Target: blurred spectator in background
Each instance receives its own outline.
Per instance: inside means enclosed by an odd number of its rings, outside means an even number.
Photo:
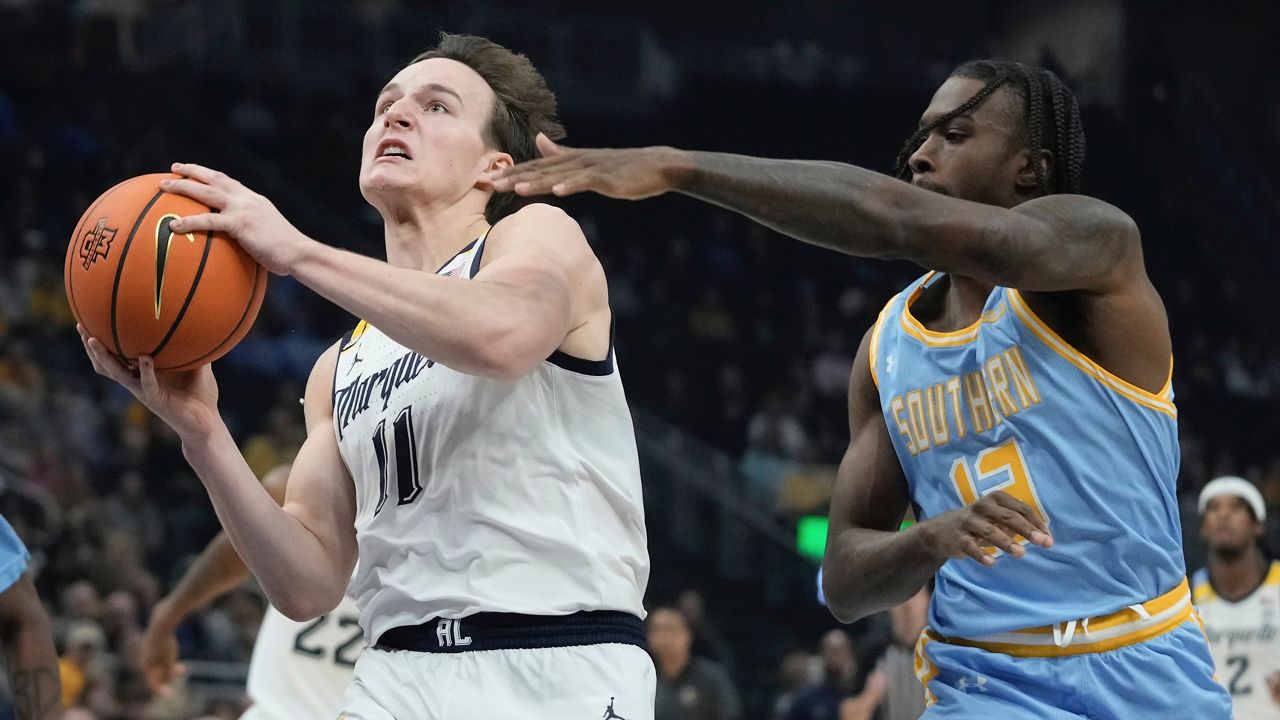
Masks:
[[[815,656],[803,650],[796,650],[783,657],[778,670],[779,693],[772,705],[772,720],[782,720],[788,716],[797,696],[806,690],[810,684],[814,682],[820,674],[820,664]]]
[[[914,649],[920,634],[926,626],[931,591],[926,586],[910,598],[889,610],[892,629],[892,641],[876,665],[876,671],[884,676],[886,683],[886,691],[876,715],[877,720],[917,720],[926,709],[924,689],[916,676],[914,664]]]
[[[723,668],[708,659],[692,656],[693,635],[683,612],[669,607],[658,607],[649,614],[647,624],[648,645],[658,671],[654,720],[739,720],[742,716],[741,700]]]
[[[680,593],[676,604],[689,627],[692,635],[692,655],[715,661],[732,676],[733,661],[729,646],[720,630],[707,616],[704,596],[699,590],[690,588]]]
[[[104,674],[104,660],[102,656],[106,640],[103,632],[93,620],[82,620],[74,623],[68,627],[64,642],[65,649],[58,663],[62,687],[62,701],[64,706],[69,708],[79,705],[86,698],[91,677]]]
[[[884,680],[882,676],[873,674],[875,682],[868,682],[865,693],[859,694],[857,684],[858,669],[853,646],[848,634],[842,629],[832,629],[822,637],[820,648],[822,663],[822,677],[797,696],[786,716],[786,720],[832,720],[837,717],[846,720],[857,720],[870,717],[884,691]]]

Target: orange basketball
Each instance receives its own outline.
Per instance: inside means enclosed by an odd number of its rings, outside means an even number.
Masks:
[[[159,190],[159,181],[178,176],[159,172],[128,179],[107,190],[85,212],[71,236],[63,278],[70,306],[77,320],[114,355],[131,363],[140,355],[152,355],[157,370],[187,370],[209,363],[224,355],[245,335],[257,316],[265,290],[267,272],[235,242],[220,232],[172,234],[168,226],[174,218],[209,212],[209,207],[189,198]]]

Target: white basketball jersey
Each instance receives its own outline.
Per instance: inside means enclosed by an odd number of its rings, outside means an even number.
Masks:
[[[557,352],[523,377],[510,382],[460,373],[402,346],[362,321],[342,343],[334,381],[334,421],[342,456],[354,480],[357,503],[356,527],[360,560],[349,591],[362,609],[361,623],[371,643],[392,627],[419,624],[433,617],[462,618],[482,611],[560,616],[582,610],[619,610],[643,617],[642,599],[650,573],[637,452],[631,419],[612,350],[605,361],[586,361]],[[447,263],[436,273],[468,281],[479,271],[485,241],[482,236]]]
[[[341,603],[330,613],[308,622],[294,622],[269,605],[256,638],[248,673],[247,692],[254,705],[246,716],[257,720],[299,720],[303,718],[333,718],[341,711],[343,694],[351,680],[355,662],[366,644],[359,623],[359,609],[350,598],[344,597]]]
[[[1280,561],[1273,561],[1265,580],[1253,593],[1237,602],[1224,601],[1214,590],[1209,582],[1207,568],[1197,572],[1193,580],[1193,600],[1203,621],[1216,668],[1216,677],[1231,694],[1235,719],[1240,720],[1280,719],[1280,706],[1271,699],[1265,679],[1273,673],[1280,672]]]

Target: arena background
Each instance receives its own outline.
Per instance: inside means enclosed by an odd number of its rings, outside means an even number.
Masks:
[[[529,55],[557,91],[570,145],[664,144],[771,156],[835,159],[886,171],[939,82],[962,60],[987,55],[1040,63],[1057,70],[1079,94],[1088,143],[1084,190],[1128,210],[1143,230],[1148,270],[1170,309],[1183,449],[1181,491],[1189,565],[1202,564],[1194,494],[1215,473],[1244,474],[1280,510],[1280,332],[1280,171],[1280,4],[1235,3],[794,0],[790,2],[458,3],[171,0],[0,0],[0,510],[31,548],[39,591],[55,619],[63,652],[70,632],[94,636],[80,718],[237,717],[244,673],[264,599],[250,583],[181,628],[192,677],[175,699],[153,701],[136,672],[137,637],[150,608],[219,527],[173,436],[120,389],[93,374],[75,334],[62,288],[61,265],[71,227],[92,198],[119,179],[190,160],[221,168],[270,198],[304,231],[328,243],[382,257],[380,220],[356,190],[359,144],[377,88],[442,30],[485,35]],[[850,259],[786,240],[731,214],[677,196],[630,204],[583,196],[558,202],[580,221],[606,267],[618,329],[618,353],[641,448],[653,567],[649,604],[679,603],[695,617],[695,650],[726,666],[751,718],[764,718],[814,671],[819,638],[837,624],[816,598],[816,561],[796,548],[815,517],[824,515],[836,464],[847,441],[844,389],[855,345],[886,299],[920,271],[911,266]],[[216,366],[227,421],[259,473],[290,457],[301,441],[300,387],[314,358],[354,321],[291,279],[272,278],[261,316],[246,341]],[[890,639],[885,617],[848,626],[863,676]],[[1280,512],[1274,512],[1266,540],[1280,548]]]

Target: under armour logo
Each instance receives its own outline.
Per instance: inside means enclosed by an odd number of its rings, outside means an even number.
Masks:
[[[962,676],[955,686],[963,692],[968,692],[971,685],[978,691],[983,693],[987,693],[986,685],[988,680],[985,676],[977,675],[971,683],[970,679]]]
[[[440,619],[438,625],[436,633],[439,647],[467,646],[473,643],[472,637],[461,635],[461,623],[459,620],[447,619]]]
[[[886,373],[893,373],[896,365],[897,360],[895,355],[891,354],[886,358]]]
[[[603,715],[601,720],[626,720],[626,719],[615,713],[613,707],[615,698],[611,696],[610,702]]]

